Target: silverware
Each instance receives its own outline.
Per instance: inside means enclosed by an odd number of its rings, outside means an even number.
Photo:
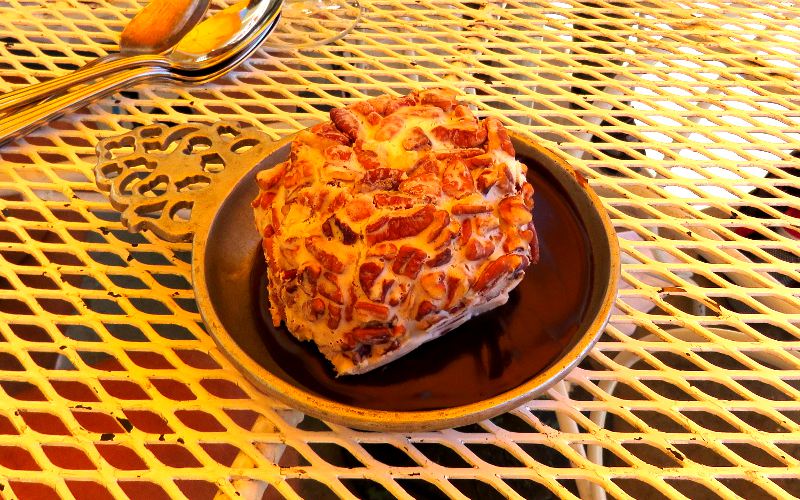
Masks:
[[[281,4],[281,0],[243,0],[215,14],[192,28],[177,44],[172,50],[162,54],[145,54],[114,58],[85,69],[81,77],[85,82],[104,77],[96,82],[74,88],[68,92],[0,119],[0,145],[23,135],[45,122],[126,87],[153,79],[168,79],[190,84],[198,84],[210,81],[228,72],[253,53],[273,29],[277,21]]]
[[[146,54],[159,54],[168,52],[201,20],[208,8],[209,0],[154,0],[136,14],[127,25],[121,34],[119,51],[94,60],[73,72],[44,82],[0,95],[0,114],[8,114],[30,104],[55,96],[79,84],[96,79],[118,69],[117,65],[112,63],[131,56]]]

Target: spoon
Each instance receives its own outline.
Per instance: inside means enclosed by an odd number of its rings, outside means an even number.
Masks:
[[[118,60],[126,56],[141,54],[160,54],[172,49],[203,17],[208,8],[209,0],[153,0],[132,18],[121,34],[119,52],[96,59],[72,73],[1,95],[0,96],[0,113],[9,113],[21,107],[53,96],[76,85],[106,74],[103,70],[109,62]],[[95,72],[89,73],[87,69],[95,67]]]
[[[209,0],[153,0],[142,9],[126,26],[121,34],[120,43],[120,54],[154,54],[161,53],[173,47],[201,20],[209,6]]]
[[[109,75],[96,82],[75,88],[64,94],[0,119],[0,145],[25,134],[39,125],[65,113],[83,106],[89,101],[106,96],[126,87],[151,79],[168,79],[191,84],[198,84],[210,81],[228,72],[253,53],[276,26],[281,0],[242,0],[199,23],[182,38],[173,49],[164,54],[144,54],[118,58],[86,69],[86,81]]]

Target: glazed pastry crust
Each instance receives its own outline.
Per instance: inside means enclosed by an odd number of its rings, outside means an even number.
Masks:
[[[431,88],[398,98],[382,96],[330,111],[331,120],[296,134],[288,160],[258,174],[259,195],[252,203],[268,266],[270,311],[276,327],[283,323],[297,339],[313,341],[341,375],[364,373],[404,355],[421,344],[447,333],[470,318],[507,302],[509,292],[522,280],[526,267],[538,259],[538,246],[532,218],[533,188],[526,178],[526,166],[516,160],[513,147],[502,124],[494,117],[478,121],[468,107],[459,103],[455,91]]]

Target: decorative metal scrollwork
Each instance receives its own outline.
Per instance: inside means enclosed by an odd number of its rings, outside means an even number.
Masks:
[[[219,191],[239,177],[242,167],[249,168],[261,160],[264,147],[272,141],[267,135],[250,126],[229,122],[220,122],[213,124],[183,124],[170,127],[158,124],[138,128],[119,136],[107,139],[97,145],[98,162],[95,168],[96,182],[100,189],[108,193],[112,206],[121,212],[123,223],[132,231],[150,230],[163,239],[174,242],[191,240],[195,225],[191,215],[203,209],[214,210]]]

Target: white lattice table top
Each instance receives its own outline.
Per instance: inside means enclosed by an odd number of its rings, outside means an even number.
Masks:
[[[552,1],[363,0],[364,16],[354,32],[323,48],[275,53],[263,49],[223,79],[201,86],[143,85],[96,102],[0,149],[0,497],[13,498],[374,498],[683,498],[764,498],[800,496],[800,200],[800,7],[791,1],[556,0]],[[428,85],[448,85],[462,89],[481,116],[495,115],[516,131],[538,139],[570,161],[601,196],[619,234],[623,260],[621,290],[610,324],[589,357],[547,396],[500,417],[462,428],[413,435],[361,432],[307,418],[281,406],[249,385],[205,333],[192,296],[189,244],[167,244],[149,233],[129,234],[93,179],[96,142],[145,124],[237,120],[250,123],[277,139],[325,118],[330,108],[382,93],[400,94]],[[0,0],[0,93],[51,78],[116,49],[119,33],[140,4],[126,0]]]

